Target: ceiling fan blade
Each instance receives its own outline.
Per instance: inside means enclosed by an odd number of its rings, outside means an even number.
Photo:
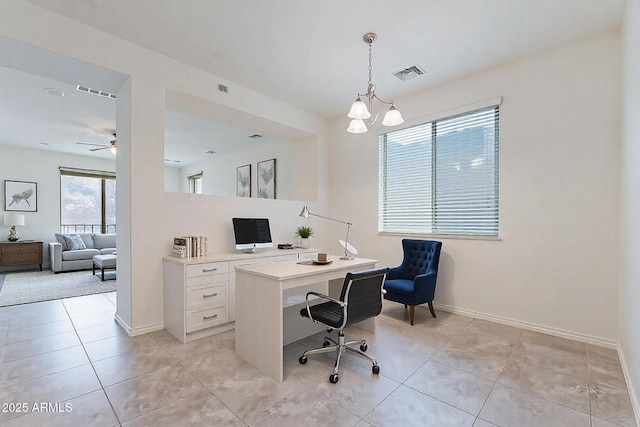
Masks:
[[[91,152],[97,151],[104,150],[112,147],[110,146],[103,146],[99,148],[88,149],[90,150],[88,151],[93,151]]]
[[[76,144],[81,145],[94,146],[98,147],[102,147],[105,145],[103,144],[90,143],[82,142],[76,142]]]

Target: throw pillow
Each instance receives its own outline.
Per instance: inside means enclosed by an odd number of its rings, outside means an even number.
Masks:
[[[74,234],[76,235],[65,235],[63,236],[68,248],[68,250],[77,250],[86,249],[86,246],[80,235]]]
[[[64,251],[69,250],[67,243],[64,238],[65,235],[57,233],[55,235],[57,242],[61,244],[63,252]]]

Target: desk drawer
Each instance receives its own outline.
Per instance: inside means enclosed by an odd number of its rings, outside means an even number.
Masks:
[[[187,309],[193,309],[202,306],[215,306],[226,305],[227,297],[227,284],[214,286],[200,286],[187,288]]]
[[[192,277],[205,276],[222,273],[227,273],[229,270],[229,262],[211,262],[207,263],[191,264],[186,266],[186,274],[187,278]]]
[[[227,322],[227,306],[226,305],[214,308],[191,310],[187,311],[187,326],[186,331],[187,333],[223,324]]]
[[[205,276],[199,276],[188,278],[186,281],[186,286],[187,288],[195,286],[208,285],[228,284],[229,280],[229,273],[224,273],[222,274],[216,274]]]

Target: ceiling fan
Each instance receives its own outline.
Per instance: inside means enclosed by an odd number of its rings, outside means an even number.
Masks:
[[[93,152],[108,149],[115,155],[117,150],[117,148],[116,133],[111,134],[113,135],[114,139],[110,141],[110,145],[100,145],[88,143],[78,143],[76,144],[85,145],[95,145],[99,148],[93,148],[88,150]]]

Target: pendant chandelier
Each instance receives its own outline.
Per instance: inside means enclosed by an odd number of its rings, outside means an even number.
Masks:
[[[378,117],[379,111],[372,120],[366,121],[371,118],[371,111],[374,98],[384,104],[390,105],[389,109],[386,113],[382,121],[382,125],[387,126],[395,126],[403,123],[404,121],[399,111],[394,106],[393,102],[384,101],[375,94],[375,86],[372,82],[372,44],[378,36],[374,33],[368,33],[363,36],[363,41],[368,44],[369,48],[368,85],[366,94],[359,93],[347,116],[352,119],[347,131],[351,133],[362,133],[367,132],[370,127],[374,125]],[[367,103],[363,102],[361,97],[367,97]]]

